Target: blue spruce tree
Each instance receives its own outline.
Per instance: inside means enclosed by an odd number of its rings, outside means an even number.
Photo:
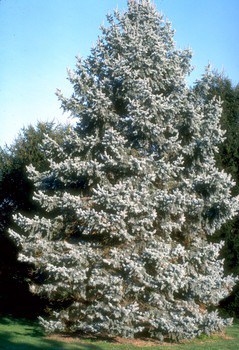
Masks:
[[[48,319],[40,319],[48,332],[80,332],[98,335],[133,337],[148,336],[160,339],[173,339],[192,338],[204,333],[208,334],[219,330],[231,321],[220,318],[216,310],[219,301],[227,295],[234,285],[234,277],[224,276],[223,262],[218,258],[222,244],[211,243],[211,237],[224,222],[236,215],[238,208],[238,198],[233,198],[230,191],[234,184],[230,176],[216,168],[214,157],[223,138],[219,123],[221,112],[221,103],[216,98],[208,100],[207,95],[211,77],[209,69],[205,73],[200,93],[196,94],[187,87],[186,78],[190,72],[191,51],[176,49],[171,26],[157,11],[149,0],[131,0],[125,13],[121,14],[117,11],[107,17],[110,26],[102,28],[102,35],[86,60],[78,59],[75,71],[69,71],[69,78],[75,91],[71,98],[65,98],[58,92],[63,108],[77,118],[77,126],[61,145],[47,137],[45,143],[49,151],[49,170],[40,173],[33,167],[28,168],[29,175],[35,184],[35,199],[45,211],[45,215],[29,218],[19,214],[16,218],[19,228],[18,232],[11,231],[11,235],[21,247],[20,260],[34,264],[36,271],[44,272],[45,280],[42,285],[32,284],[31,290],[46,296],[53,301],[65,301],[64,307],[55,310]]]

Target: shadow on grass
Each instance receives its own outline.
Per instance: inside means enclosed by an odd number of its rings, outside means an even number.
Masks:
[[[14,340],[14,335],[5,334],[1,334],[0,337],[0,346],[1,350],[69,350],[102,350],[103,348],[95,345],[89,344],[71,344],[71,346],[70,347],[60,342],[52,340],[46,340],[42,339],[39,343],[40,344],[31,344],[27,342],[21,342],[21,343]]]
[[[36,323],[18,319],[16,323],[12,319],[6,318],[1,318],[0,322],[1,325],[5,326],[0,333],[0,349],[3,350],[101,350],[104,348],[93,344],[87,344],[75,343],[69,344],[55,340],[48,339],[44,338],[44,335],[42,330]]]

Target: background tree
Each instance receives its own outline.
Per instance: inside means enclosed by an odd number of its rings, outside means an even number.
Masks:
[[[217,164],[220,169],[225,169],[226,172],[231,174],[236,183],[231,192],[235,195],[239,194],[239,123],[239,86],[233,86],[230,79],[217,72],[214,72],[214,76],[211,82],[210,90],[208,94],[208,98],[212,98],[215,96],[220,96],[223,109],[221,119],[222,130],[225,130],[225,140],[219,147],[219,151],[216,156]],[[222,255],[225,260],[225,265],[227,272],[237,275],[239,274],[239,219],[237,215],[234,219],[226,223],[218,233],[219,239],[223,239],[225,243],[222,251]],[[233,293],[225,300],[220,304],[224,307],[232,314],[237,317],[239,316],[239,285],[238,283]],[[195,87],[196,92],[202,83],[199,81]]]
[[[34,197],[44,210],[33,217],[17,214],[16,219],[19,229],[9,232],[21,248],[20,261],[34,264],[36,270],[44,274],[44,283],[31,285],[33,291],[62,304],[46,319],[40,320],[48,331],[81,332],[101,335],[130,337],[139,336],[149,336],[161,339],[174,339],[189,338],[219,330],[229,322],[218,315],[216,309],[219,302],[235,284],[231,276],[224,277],[222,261],[218,259],[222,243],[211,243],[211,237],[227,220],[235,215],[238,209],[238,200],[230,194],[234,184],[230,176],[216,168],[215,155],[223,135],[219,122],[221,114],[221,103],[215,99],[209,100],[208,95],[212,77],[209,71],[205,73],[199,94],[187,88],[186,77],[190,72],[191,51],[175,49],[172,27],[156,10],[150,1],[128,1],[128,11],[121,15],[118,11],[108,16],[109,26],[102,29],[102,34],[87,60],[78,59],[76,71],[68,74],[74,88],[74,94],[68,99],[59,94],[63,108],[79,119],[77,129],[65,138],[64,143],[60,145],[48,138],[44,143],[48,150],[49,168],[41,172],[30,166],[28,172],[36,187]]]
[[[29,292],[29,281],[32,269],[30,265],[21,263],[17,261],[18,250],[15,244],[9,237],[7,232],[10,227],[14,227],[12,215],[18,211],[32,215],[37,211],[39,212],[39,206],[32,199],[34,187],[32,182],[28,178],[26,171],[26,165],[33,164],[38,169],[42,171],[47,168],[48,161],[43,147],[42,142],[46,134],[57,140],[60,144],[68,127],[56,125],[52,122],[44,123],[39,122],[36,127],[30,126],[26,128],[22,129],[15,141],[9,146],[0,149],[0,248],[1,261],[0,266],[0,307],[1,313],[10,313],[19,316],[35,316],[42,308],[44,303],[38,298]]]

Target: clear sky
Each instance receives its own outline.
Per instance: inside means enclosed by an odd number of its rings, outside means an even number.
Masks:
[[[105,15],[117,7],[122,10],[127,8],[127,0],[0,0],[0,146],[11,143],[22,127],[31,124],[35,125],[37,121],[50,121],[54,119],[63,122],[67,122],[67,116],[62,114],[59,101],[55,95],[56,88],[60,88],[67,97],[72,92],[70,84],[67,80],[66,67],[74,68],[77,55],[85,57],[90,53],[90,49],[100,33],[99,27],[105,20]],[[195,69],[190,79],[190,84],[202,74],[205,66],[210,62],[214,68],[225,73],[235,84],[239,83],[239,42],[238,38],[239,30],[239,0],[153,0],[159,10],[172,22],[172,26],[176,30],[175,39],[178,48],[190,47],[193,51],[194,55],[192,62]]]

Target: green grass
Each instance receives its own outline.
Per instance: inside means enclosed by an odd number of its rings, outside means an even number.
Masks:
[[[80,342],[76,342],[68,343],[61,341],[46,338],[41,328],[36,323],[23,320],[17,320],[9,318],[0,318],[0,350],[128,350],[139,349],[166,350],[239,350],[239,328],[238,323],[226,329],[226,337],[222,337],[221,335],[213,336],[209,338],[205,337],[186,343],[177,345],[147,346],[140,346],[116,344],[112,342],[103,341],[87,340]]]

